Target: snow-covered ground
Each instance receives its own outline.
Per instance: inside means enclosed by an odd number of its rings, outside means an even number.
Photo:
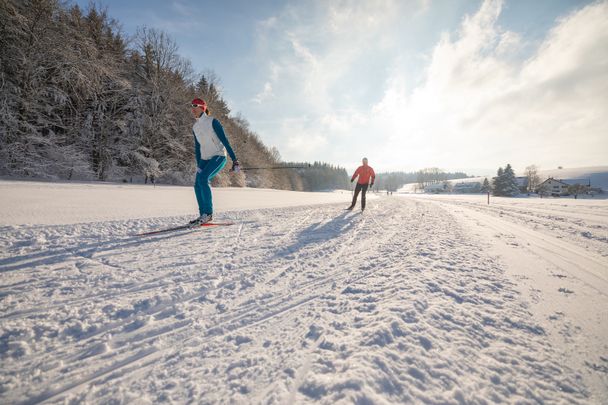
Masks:
[[[365,213],[343,211],[349,193],[297,193],[250,190],[216,190],[216,220],[233,220],[236,225],[138,238],[135,233],[182,223],[193,216],[192,190],[165,187],[74,185],[0,182],[0,403],[64,403],[72,400],[94,403],[406,403],[608,403],[608,200],[493,199],[488,207],[483,197],[415,195],[371,198]]]
[[[39,224],[54,225],[85,222],[92,222],[187,215],[194,217],[198,215],[197,203],[192,187],[158,185],[160,186],[104,183],[58,183],[15,181],[0,181],[0,225]],[[339,191],[331,193],[286,192],[268,189],[222,188],[214,190],[214,203],[215,213],[241,209],[254,209],[296,206],[309,204],[350,201],[351,195],[346,191]]]

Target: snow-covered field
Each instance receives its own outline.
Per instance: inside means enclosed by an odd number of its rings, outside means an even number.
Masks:
[[[414,195],[371,198],[365,213],[343,211],[349,193],[300,193],[215,189],[217,220],[233,220],[236,225],[138,238],[133,233],[179,224],[193,216],[194,202],[191,188],[102,185],[78,185],[0,182],[0,360],[0,403],[103,403],[427,403],[434,404],[497,403],[608,403],[608,200],[494,199],[489,207],[483,197]]]
[[[192,187],[143,185],[100,183],[53,183],[0,180],[0,225],[42,224],[51,225],[160,217],[188,215],[192,218],[198,216],[197,204]],[[214,204],[215,212],[222,212],[234,210],[298,206],[308,204],[350,201],[349,192],[319,193],[287,192],[267,189],[221,188],[214,191]]]

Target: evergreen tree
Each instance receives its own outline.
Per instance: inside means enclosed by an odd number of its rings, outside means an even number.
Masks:
[[[486,193],[490,192],[492,191],[492,187],[490,183],[487,178],[484,178],[483,184],[482,185],[481,192]]]
[[[298,170],[302,178],[304,190],[315,191],[321,191],[339,189],[349,189],[349,178],[345,169],[320,162],[314,162],[314,164],[310,167]],[[307,165],[302,163],[289,163],[289,165],[298,166]]]
[[[445,172],[436,168],[430,168],[426,169],[423,169],[417,172],[389,172],[377,173],[375,189],[379,190],[396,191],[404,185],[417,182],[423,186],[430,183],[452,179],[460,179],[470,177],[466,173],[458,172]]]
[[[507,164],[503,173],[503,186],[504,194],[502,195],[509,196],[514,196],[518,195],[520,191],[517,182],[516,177],[512,168],[510,164]]]
[[[499,167],[498,171],[497,172],[497,176],[493,178],[492,183],[492,191],[494,196],[503,196],[504,194],[504,172],[502,167]]]
[[[493,195],[498,196],[514,196],[519,194],[519,189],[514,172],[510,164],[508,164],[503,171],[503,168],[499,168],[497,172],[497,176],[493,178]]]

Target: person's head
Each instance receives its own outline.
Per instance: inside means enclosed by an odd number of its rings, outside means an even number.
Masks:
[[[363,165],[366,166],[368,165],[368,160],[365,156],[362,160]]]
[[[207,111],[207,105],[205,101],[199,98],[194,98],[196,99],[192,100],[191,106],[191,110],[192,114],[195,118],[199,118],[201,115]]]

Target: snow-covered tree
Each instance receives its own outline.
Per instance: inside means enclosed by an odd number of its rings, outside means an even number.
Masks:
[[[504,172],[502,167],[498,167],[500,168],[497,171],[497,176],[492,179],[492,189],[493,195],[497,196],[501,196],[504,195]]]
[[[507,164],[504,170],[503,175],[504,180],[503,183],[503,189],[504,195],[509,196],[515,196],[519,194],[520,190],[513,170],[510,164]]]
[[[111,160],[112,152],[107,150],[107,139],[113,131],[113,123],[120,104],[120,90],[124,88],[120,66],[124,51],[124,41],[111,30],[115,23],[103,13],[92,10],[84,16],[78,7],[67,10],[58,2],[50,0],[0,2],[0,37],[7,40],[0,55],[0,72],[4,86],[2,94],[2,133],[7,134],[2,139],[2,171],[10,174],[50,178],[93,177],[98,171],[103,173]]]
[[[243,166],[272,166],[282,164],[277,149],[267,147],[251,129],[243,117],[231,115],[230,107],[222,97],[218,78],[213,72],[196,78],[190,63],[179,55],[177,44],[165,33],[159,30],[142,27],[130,43],[123,38],[116,22],[92,3],[86,11],[57,0],[0,0],[0,174],[41,178],[66,179],[132,180],[187,184],[192,182],[195,166],[189,102],[196,96],[206,99],[213,116],[220,119]],[[243,186],[247,184],[262,187],[302,190],[313,186],[300,171],[282,170],[229,174],[225,169],[214,180],[215,186]],[[323,166],[319,168],[319,178],[335,176],[335,168]]]
[[[481,188],[481,192],[486,193],[490,192],[492,191],[492,187],[490,183],[487,178],[484,178],[484,180]]]
[[[513,169],[509,163],[505,168],[500,167],[497,172],[497,176],[493,178],[493,182],[492,187],[493,195],[498,196],[514,196],[519,194],[519,189],[515,175]]]

